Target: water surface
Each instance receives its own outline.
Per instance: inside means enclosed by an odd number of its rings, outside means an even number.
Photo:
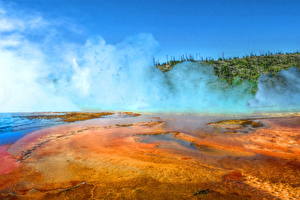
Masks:
[[[62,122],[57,119],[30,119],[25,117],[34,115],[34,113],[0,113],[0,145],[9,144],[13,143],[24,136],[25,135],[33,131],[41,129],[47,127],[55,125],[63,124],[65,122]]]

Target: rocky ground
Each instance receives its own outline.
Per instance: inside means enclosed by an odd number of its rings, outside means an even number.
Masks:
[[[96,119],[58,126],[40,130],[26,136],[13,144],[0,147],[0,199],[6,200],[21,199],[72,199],[76,200],[101,199],[192,199],[227,200],[300,200],[300,116],[263,117],[239,119],[224,119],[220,117],[213,117],[150,115],[130,115],[114,115],[110,118]]]

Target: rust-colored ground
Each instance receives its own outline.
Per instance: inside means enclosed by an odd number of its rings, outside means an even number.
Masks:
[[[300,117],[295,116],[259,119],[252,121],[225,121],[218,118],[206,118],[201,121],[202,117],[187,116],[181,117],[144,115],[132,117],[105,119],[99,119],[54,127],[32,133],[13,144],[0,147],[0,199],[29,199],[72,199],[76,200],[101,199],[197,199],[220,200],[300,200]],[[198,123],[200,126],[190,126]]]

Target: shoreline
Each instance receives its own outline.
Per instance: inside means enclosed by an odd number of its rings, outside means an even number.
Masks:
[[[40,130],[27,135],[15,143],[9,146],[0,153],[1,158],[8,158],[2,162],[8,163],[12,166],[9,171],[0,170],[0,197],[7,199],[62,199],[73,196],[79,199],[174,199],[222,199],[226,200],[251,199],[284,199],[297,200],[300,196],[300,116],[287,116],[279,118],[250,119],[257,120],[265,126],[259,127],[250,127],[242,121],[234,121],[218,117],[207,117],[183,115],[177,116],[156,114],[131,117],[102,118],[61,125]],[[212,121],[216,126],[206,125]]]

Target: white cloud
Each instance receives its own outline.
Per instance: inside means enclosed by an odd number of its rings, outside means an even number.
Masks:
[[[24,30],[25,26],[23,22],[21,20],[6,18],[2,16],[1,15],[0,22],[0,32],[5,32],[16,31],[20,31]]]
[[[107,110],[134,110],[157,111],[222,112],[240,112],[249,111],[248,102],[254,95],[246,92],[249,85],[243,83],[237,87],[231,88],[215,76],[212,68],[194,63],[182,63],[169,72],[164,74],[153,66],[152,59],[159,45],[151,34],[140,34],[126,39],[122,42],[115,44],[109,44],[102,38],[90,39],[84,44],[67,42],[70,36],[57,37],[62,32],[80,32],[75,25],[70,27],[66,26],[67,22],[61,21],[50,22],[39,15],[18,15],[18,10],[6,10],[0,5],[0,112],[41,111],[56,111],[77,110],[81,108],[95,108]],[[269,100],[264,96],[277,92],[264,83],[260,83],[258,92],[255,100],[269,104]],[[292,99],[296,104],[300,97],[299,86],[295,86],[299,81],[288,81],[289,86],[281,89],[292,89],[296,92],[286,92],[287,96],[296,93]],[[282,76],[289,80],[296,80],[299,76],[291,77],[300,73],[300,72],[288,71],[282,71]],[[278,98],[274,98],[274,104],[281,106],[286,100],[278,94]]]

